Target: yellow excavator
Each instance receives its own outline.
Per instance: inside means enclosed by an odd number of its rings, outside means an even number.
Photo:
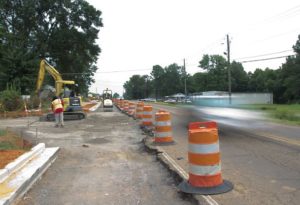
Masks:
[[[75,96],[75,91],[73,90],[66,90],[64,85],[70,85],[74,87],[75,86],[75,82],[71,80],[63,80],[60,73],[51,65],[45,60],[41,60],[40,65],[37,82],[36,88],[36,92],[38,95],[41,90],[42,85],[44,81],[45,74],[46,70],[53,78],[55,82],[55,95],[61,97],[63,97],[62,98],[64,102],[64,118],[67,120],[72,120],[83,119],[85,118],[85,114],[82,110],[82,102],[81,97]],[[52,113],[48,113],[50,114],[47,114],[47,120],[54,120],[54,116]]]

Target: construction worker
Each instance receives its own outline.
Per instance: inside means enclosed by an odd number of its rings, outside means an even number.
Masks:
[[[63,110],[64,104],[62,99],[56,96],[54,96],[52,100],[51,106],[55,117],[55,127],[64,127],[64,126]]]

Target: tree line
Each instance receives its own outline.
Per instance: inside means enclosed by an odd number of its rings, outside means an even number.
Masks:
[[[152,71],[149,75],[133,75],[123,86],[125,90],[124,97],[130,99],[141,99],[149,97],[154,97],[158,99],[177,93],[185,93],[185,81],[188,94],[207,91],[228,91],[228,63],[224,57],[220,55],[211,55],[205,54],[199,62],[198,66],[204,70],[203,72],[198,72],[192,75],[186,73],[183,67],[176,64],[175,63],[165,67],[158,65],[153,66]],[[241,62],[234,61],[230,63],[232,92],[268,92],[273,93],[274,99],[274,103],[300,103],[300,35],[299,35],[295,45],[292,47],[296,55],[287,57],[285,62],[276,70],[268,68],[264,69],[258,68],[253,72],[246,72]]]
[[[7,83],[14,83],[23,94],[30,94],[35,88],[39,66],[41,59],[47,59],[62,75],[63,79],[68,80],[74,80],[79,86],[81,93],[87,93],[90,85],[94,82],[93,76],[97,69],[96,64],[98,56],[101,50],[96,41],[100,27],[102,27],[101,11],[96,9],[84,0],[66,0],[62,1],[52,0],[19,0],[15,1],[9,0],[0,0],[0,92],[6,88]],[[50,77],[46,79],[50,84],[54,85],[53,79]]]

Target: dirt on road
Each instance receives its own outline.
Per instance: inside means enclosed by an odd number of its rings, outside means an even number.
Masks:
[[[157,161],[155,156],[151,155],[144,150],[144,146],[141,142],[144,136],[138,126],[138,122],[124,115],[115,109],[114,112],[102,112],[100,111],[88,114],[87,119],[80,121],[67,121],[64,128],[55,128],[53,122],[36,122],[30,125],[26,130],[25,134],[33,142],[45,142],[47,147],[58,146],[61,148],[56,160],[43,176],[23,198],[18,204],[23,205],[41,204],[45,205],[50,204],[128,204],[191,204],[192,202],[188,199],[182,199],[182,197],[178,192],[176,185],[172,177],[166,169]],[[30,124],[27,120],[23,120],[19,119],[18,123]],[[11,123],[7,122],[1,122],[1,127]],[[31,121],[36,120],[31,117]]]

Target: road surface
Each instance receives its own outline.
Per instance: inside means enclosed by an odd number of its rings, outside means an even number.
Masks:
[[[216,195],[212,197],[217,203],[226,205],[237,204],[249,205],[258,204],[282,205],[283,204],[299,204],[300,196],[300,128],[291,126],[281,125],[270,123],[259,113],[235,109],[223,108],[210,108],[189,106],[187,107],[173,107],[153,104],[155,109],[164,109],[171,112],[172,118],[173,135],[176,145],[163,147],[173,159],[176,159],[179,165],[188,172],[187,147],[188,149],[187,128],[188,122],[212,120],[218,122],[221,154],[222,160],[222,170],[223,178],[230,181],[235,185],[234,190],[228,193],[220,195]]]

